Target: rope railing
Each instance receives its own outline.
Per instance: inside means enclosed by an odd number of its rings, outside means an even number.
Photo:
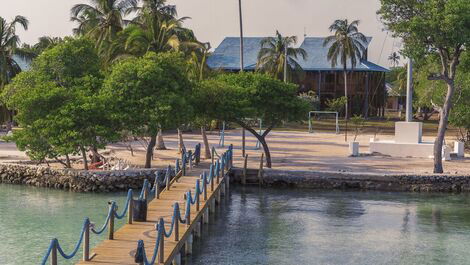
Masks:
[[[114,221],[116,217],[119,220],[124,218],[127,214],[129,224],[132,224],[132,216],[133,208],[132,204],[134,200],[132,189],[129,189],[122,213],[118,213],[118,204],[114,201],[109,201],[109,206],[108,213],[104,223],[99,230],[95,229],[95,224],[90,222],[89,218],[85,218],[80,234],[79,239],[75,245],[74,249],[68,255],[62,248],[57,238],[52,239],[46,252],[40,264],[45,265],[49,259],[51,264],[52,265],[58,265],[58,253],[63,258],[68,260],[74,258],[77,254],[82,244],[83,246],[83,261],[90,261],[89,250],[90,250],[89,241],[90,231],[94,234],[100,235],[101,234],[108,229],[108,239],[113,240],[114,236]],[[196,145],[194,152],[183,149],[181,169],[179,159],[176,159],[175,164],[175,171],[168,165],[163,182],[169,190],[170,182],[171,180],[180,174],[184,175],[188,161],[191,168],[193,161],[197,166],[200,161],[200,155],[201,145],[200,143]],[[159,192],[159,186],[163,183],[159,181],[160,171],[157,170],[153,188],[147,179],[145,179],[140,193],[137,200],[148,200],[149,194],[155,194],[155,198],[158,198]],[[151,262],[146,264],[155,264],[155,259]],[[178,214],[178,222],[181,218]],[[171,229],[169,233],[171,235],[173,230]],[[177,208],[179,214],[179,205]]]
[[[188,227],[191,223],[191,205],[196,205],[196,211],[200,211],[200,195],[204,195],[204,201],[207,201],[207,184],[211,184],[212,188],[216,176],[219,177],[225,165],[231,165],[233,156],[233,146],[230,146],[227,152],[223,153],[220,159],[210,165],[209,174],[205,171],[201,174],[200,178],[196,180],[194,195],[193,197],[190,190],[185,193],[185,201],[186,206],[184,218],[182,218],[178,202],[175,202],[174,209],[169,229],[166,231],[165,226],[165,222],[163,218],[160,218],[156,231],[157,231],[157,241],[156,241],[152,257],[149,262],[149,260],[146,255],[145,248],[145,244],[143,240],[139,240],[137,244],[137,249],[135,258],[135,262],[145,265],[152,265],[156,264],[158,258],[158,263],[164,263],[164,246],[165,238],[170,238],[174,232],[174,240],[179,242],[179,223],[186,224]],[[202,188],[199,186],[202,180]]]

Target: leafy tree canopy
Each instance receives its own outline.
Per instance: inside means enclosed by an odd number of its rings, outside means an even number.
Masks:
[[[137,135],[150,136],[151,140],[148,147],[146,167],[149,167],[157,134],[159,128],[167,129],[179,127],[190,119],[192,112],[190,100],[192,85],[186,75],[187,65],[181,53],[158,53],[150,52],[141,58],[135,59],[126,59],[115,64],[112,68],[104,83],[102,94],[107,100],[107,106],[112,109],[115,118],[119,123],[122,129],[130,130]]]
[[[14,139],[21,150],[26,150],[33,159],[57,158],[62,155],[75,154],[81,152],[84,157],[86,148],[90,147],[97,148],[104,147],[107,141],[114,140],[117,136],[103,101],[98,93],[102,83],[99,60],[92,43],[83,39],[69,39],[53,48],[45,51],[35,60],[30,71],[19,74],[5,90],[3,94],[3,99],[9,107],[17,111],[16,119],[22,129],[14,133]]]
[[[241,73],[239,74],[222,74],[213,79],[201,82],[195,92],[195,96],[198,106],[207,105],[203,108],[207,108],[204,112],[215,119],[224,120],[228,122],[233,122],[238,124],[253,134],[260,142],[263,146],[266,157],[267,166],[271,168],[271,158],[268,146],[265,138],[274,127],[279,125],[284,121],[296,121],[300,120],[306,116],[310,107],[308,102],[302,99],[297,96],[297,87],[292,84],[288,84],[275,79],[267,75],[258,73]],[[267,128],[261,135],[255,130],[254,125],[249,121],[254,119],[262,119]]]

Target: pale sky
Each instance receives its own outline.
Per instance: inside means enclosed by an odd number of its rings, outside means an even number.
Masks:
[[[273,35],[277,29],[284,35],[296,35],[299,39],[298,46],[303,40],[304,32],[309,36],[324,36],[329,35],[328,26],[337,18],[359,19],[361,23],[359,28],[362,33],[373,38],[369,51],[369,60],[380,65],[388,67],[390,64],[387,59],[391,52],[399,50],[400,41],[394,39],[383,30],[383,26],[376,13],[380,5],[379,0],[242,0],[245,36],[264,36]],[[27,32],[19,31],[22,41],[29,43],[35,43],[38,37],[45,35],[54,36],[69,36],[74,25],[70,20],[70,8],[77,3],[87,3],[87,0],[0,0],[0,16],[10,20],[17,14],[25,15],[30,21],[30,28]],[[238,0],[169,0],[168,2],[177,5],[178,12],[180,17],[185,16],[192,17],[184,24],[193,30],[200,41],[210,42],[214,49],[227,36],[239,36]]]

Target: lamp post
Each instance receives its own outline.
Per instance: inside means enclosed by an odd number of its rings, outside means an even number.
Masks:
[[[406,122],[411,122],[412,120],[412,94],[413,90],[412,83],[413,82],[412,75],[412,59],[410,58],[408,58],[407,73],[407,91],[406,96],[407,94],[406,101]]]
[[[243,72],[244,70],[244,52],[243,54],[244,49],[243,32],[243,28],[242,9],[242,5],[241,0],[239,0],[239,12],[240,30],[240,71]]]

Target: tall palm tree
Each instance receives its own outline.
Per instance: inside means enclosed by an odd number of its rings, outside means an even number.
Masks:
[[[0,89],[2,89],[5,85],[9,83],[12,78],[22,70],[14,57],[16,55],[22,57],[28,57],[27,54],[22,52],[19,48],[20,43],[20,39],[16,32],[16,28],[18,25],[27,31],[29,22],[25,17],[21,16],[16,16],[9,24],[4,18],[0,17]]]
[[[129,21],[124,18],[129,9],[134,8],[137,4],[137,0],[90,0],[91,4],[77,4],[72,7],[71,11],[72,21],[78,22],[78,27],[74,29],[74,33],[81,35],[88,35],[96,41],[96,47],[102,48],[104,43],[110,43],[117,35],[117,33],[123,30],[125,26]]]
[[[395,68],[398,64],[400,59],[400,57],[397,52],[393,52],[388,58],[388,59],[392,64]]]
[[[168,5],[166,0],[142,0],[142,6],[137,6],[137,5],[133,7],[128,10],[128,14],[133,12],[138,13],[134,20],[140,21],[145,15],[149,13],[153,16],[158,17],[163,20],[170,20],[177,19],[178,14],[177,12],[176,5]]]
[[[330,46],[328,52],[327,57],[333,68],[335,68],[339,60],[343,68],[344,81],[345,95],[346,99],[345,104],[345,118],[346,122],[345,141],[347,141],[348,120],[349,116],[348,99],[347,65],[349,61],[352,70],[361,59],[366,49],[367,40],[365,36],[358,31],[359,20],[355,20],[350,23],[347,18],[343,20],[335,20],[333,24],[329,28],[330,32],[334,32],[334,35],[329,36],[324,40],[323,47]]]
[[[297,60],[300,56],[304,61],[307,57],[307,53],[304,49],[292,47],[297,43],[297,36],[290,36],[284,37],[276,30],[276,36],[264,38],[261,42],[261,48],[258,55],[258,59],[256,68],[259,71],[268,73],[277,78],[281,79],[285,70],[285,66],[287,65],[287,71],[291,78],[298,74],[303,72],[302,68]]]

